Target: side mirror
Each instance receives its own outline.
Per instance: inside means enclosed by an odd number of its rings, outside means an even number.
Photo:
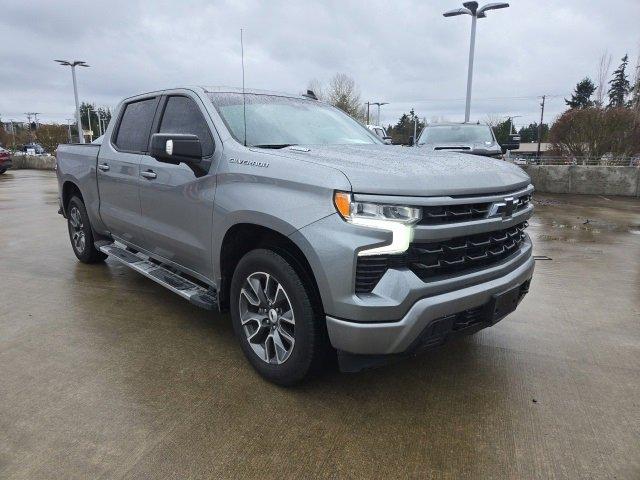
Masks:
[[[199,164],[202,160],[202,148],[198,136],[190,134],[173,134],[157,133],[152,135],[150,156],[161,162],[175,164],[183,163],[190,164]]]

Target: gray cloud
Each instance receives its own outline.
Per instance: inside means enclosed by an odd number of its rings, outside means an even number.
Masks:
[[[23,119],[25,111],[40,111],[42,120],[62,122],[73,114],[73,103],[70,72],[54,64],[55,58],[85,59],[92,68],[79,70],[80,98],[112,107],[122,97],[144,91],[187,84],[240,85],[239,28],[245,28],[247,86],[300,93],[313,78],[326,81],[336,72],[344,72],[355,78],[362,91],[363,100],[391,102],[383,108],[382,123],[393,123],[402,112],[414,107],[421,116],[462,120],[464,105],[469,26],[469,17],[442,18],[441,11],[458,6],[456,0],[383,2],[329,1],[320,2],[260,1],[218,1],[156,2],[114,1],[97,4],[63,1],[17,2],[3,6],[0,21],[4,38],[0,45],[0,113],[3,119]],[[534,122],[540,113],[536,96],[544,93],[568,96],[575,83],[586,75],[595,76],[598,57],[606,49],[614,56],[614,65],[626,51],[635,59],[640,39],[640,3],[635,0],[549,2],[516,0],[508,10],[493,12],[479,22],[472,117],[483,121],[489,116],[522,115],[518,123]],[[547,120],[565,109],[562,96],[549,99]]]

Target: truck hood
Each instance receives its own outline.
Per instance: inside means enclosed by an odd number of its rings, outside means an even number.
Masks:
[[[355,145],[321,146],[301,146],[279,150],[277,154],[322,165],[340,170],[350,182],[355,193],[416,196],[439,196],[479,194],[507,192],[526,187],[530,182],[529,176],[520,168],[505,161],[465,154],[445,152],[436,152],[425,149],[396,146],[372,145]]]

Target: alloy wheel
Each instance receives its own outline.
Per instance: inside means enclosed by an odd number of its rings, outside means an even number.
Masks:
[[[240,293],[239,302],[239,310],[242,329],[249,344],[258,357],[267,363],[279,365],[287,361],[293,350],[295,342],[295,318],[291,302],[287,293],[279,281],[267,272],[255,272],[248,276],[245,280]]]
[[[86,244],[86,240],[82,218],[79,209],[74,205],[69,212],[69,223],[71,227],[71,237],[73,244],[75,248],[78,252],[84,252]]]

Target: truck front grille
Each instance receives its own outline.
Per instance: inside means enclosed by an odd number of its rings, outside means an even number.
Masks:
[[[437,225],[462,222],[486,218],[492,204],[491,202],[483,202],[481,203],[474,203],[451,205],[443,205],[422,207],[422,217],[418,224],[421,225]],[[515,210],[517,212],[527,207],[531,200],[531,195],[523,195],[517,199]]]
[[[379,255],[358,257],[356,272],[355,289],[357,293],[370,293],[389,268],[409,268],[421,279],[426,281],[453,274],[465,274],[479,269],[488,267],[508,258],[518,250],[525,237],[524,230],[527,226],[527,222],[523,222],[510,228],[446,240],[427,243],[412,243],[406,253],[399,255]]]

